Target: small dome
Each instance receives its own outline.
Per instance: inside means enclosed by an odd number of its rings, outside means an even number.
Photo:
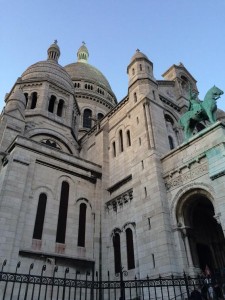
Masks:
[[[132,56],[131,61],[131,62],[135,60],[136,59],[137,59],[143,58],[149,60],[147,56],[144,54],[138,49],[137,49],[135,54]]]
[[[29,67],[28,68],[21,76],[22,81],[32,81],[49,80],[67,90],[72,93],[74,89],[73,84],[73,83],[69,75],[64,69],[63,67],[51,60],[46,60],[48,61],[41,61],[34,64]]]
[[[24,81],[29,81],[33,82],[38,81],[48,80],[54,83],[72,93],[74,92],[73,82],[72,81],[69,75],[64,69],[64,68],[57,63],[58,58],[60,54],[60,51],[56,40],[55,43],[50,46],[48,50],[48,59],[45,61],[41,61],[34,64],[27,68],[27,69],[21,76],[21,80]]]

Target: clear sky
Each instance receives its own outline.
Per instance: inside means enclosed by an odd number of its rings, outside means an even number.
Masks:
[[[45,0],[35,0],[31,1],[19,0],[0,0],[0,18],[1,22],[0,31],[0,52],[1,56],[0,89],[0,110],[3,106],[5,93],[9,92],[18,77],[32,64],[47,58],[47,50],[56,38],[61,51],[59,62],[62,66],[77,61],[76,53],[84,40],[89,51],[89,63],[98,68],[107,78],[119,102],[127,94],[128,80],[126,69],[132,56],[138,47],[153,62],[155,79],[162,79],[161,75],[173,64],[179,64],[181,61],[198,82],[199,98],[203,99],[208,89],[215,84],[225,92],[225,0],[219,0],[81,0],[65,0],[61,1]],[[218,102],[218,107],[225,109],[225,94]]]

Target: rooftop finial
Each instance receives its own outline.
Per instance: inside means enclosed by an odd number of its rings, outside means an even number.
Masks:
[[[49,47],[48,52],[48,60],[49,60],[53,61],[58,62],[58,59],[60,55],[60,50],[58,45],[57,44],[58,41],[56,40],[54,40],[54,43]]]
[[[88,50],[86,46],[86,44],[83,40],[82,44],[83,45],[79,48],[77,53],[78,61],[79,62],[87,63],[89,55]]]
[[[140,48],[139,50],[137,47],[136,52],[140,52]]]

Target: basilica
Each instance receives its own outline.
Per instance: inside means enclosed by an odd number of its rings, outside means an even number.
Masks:
[[[11,90],[6,95],[0,121],[0,153],[1,157],[0,176],[0,261],[7,259],[11,271],[15,270],[18,260],[26,267],[34,261],[36,269],[45,262],[51,271],[55,265],[70,268],[71,272],[97,272],[103,280],[110,274],[112,279],[122,268],[128,272],[128,278],[162,275],[181,274],[185,269],[188,274],[198,274],[208,266],[212,272],[225,268],[225,176],[225,113],[217,109],[217,120],[212,124],[208,121],[197,123],[192,136],[186,139],[179,121],[182,115],[188,110],[190,90],[198,94],[197,81],[182,63],[172,65],[159,80],[154,77],[153,62],[138,49],[131,58],[126,69],[129,81],[125,99],[117,99],[106,77],[95,67],[88,63],[89,53],[85,43],[77,50],[77,61],[62,67],[59,62],[60,49],[56,42],[49,47],[46,60],[37,61],[20,74]]]

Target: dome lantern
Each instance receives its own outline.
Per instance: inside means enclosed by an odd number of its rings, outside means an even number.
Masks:
[[[52,60],[53,61],[58,62],[58,61],[60,54],[60,49],[58,45],[57,44],[57,40],[55,40],[53,44],[49,47],[48,52],[48,60]]]
[[[85,46],[85,42],[82,42],[82,46],[78,49],[77,55],[78,61],[79,62],[87,63],[89,55],[89,53],[87,47]]]

